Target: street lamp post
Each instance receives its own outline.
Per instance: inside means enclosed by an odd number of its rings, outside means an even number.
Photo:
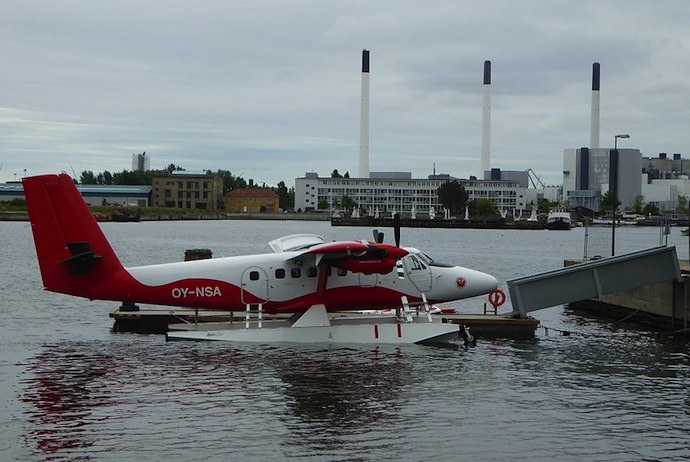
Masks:
[[[615,256],[615,236],[617,204],[618,200],[617,194],[618,176],[618,157],[617,142],[619,138],[624,139],[630,138],[630,134],[619,134],[614,136],[614,150],[612,158],[610,160],[610,174],[611,182],[610,189],[613,195],[612,200],[614,205],[612,215],[612,241],[611,256]],[[612,161],[615,157],[615,167]]]

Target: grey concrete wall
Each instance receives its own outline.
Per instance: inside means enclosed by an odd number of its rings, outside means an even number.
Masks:
[[[624,307],[633,310],[640,310],[652,314],[666,317],[670,319],[674,314],[674,290],[673,288],[676,283],[676,288],[675,299],[676,297],[675,316],[676,320],[683,322],[684,316],[684,304],[684,290],[683,285],[687,283],[687,278],[685,283],[664,282],[603,296],[601,301],[613,305]],[[690,300],[686,300],[685,303],[690,304]]]

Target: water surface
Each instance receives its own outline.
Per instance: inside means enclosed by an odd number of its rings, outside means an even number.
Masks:
[[[688,346],[644,327],[588,318],[559,306],[534,313],[550,331],[539,328],[536,339],[479,341],[475,347],[444,349],[418,346],[390,347],[337,347],[326,345],[236,345],[225,343],[165,342],[163,335],[113,334],[107,312],[115,306],[107,302],[94,302],[42,291],[28,223],[1,223],[3,283],[0,371],[0,452],[5,460],[276,460],[439,460],[575,460],[687,460],[690,456],[690,375]],[[329,239],[370,238],[367,228],[331,228],[328,223],[312,222],[225,222],[107,223],[102,226],[126,266],[181,260],[187,248],[211,248],[215,257],[268,251],[267,240],[295,232],[315,232]],[[561,267],[563,259],[583,256],[584,232],[443,230],[403,229],[403,244],[421,248],[438,260],[465,265],[495,274],[504,290],[508,279]],[[460,311],[481,311],[482,298],[453,303]],[[555,329],[573,331],[570,337],[561,336]]]

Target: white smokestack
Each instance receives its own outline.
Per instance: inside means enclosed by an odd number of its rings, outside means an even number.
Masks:
[[[361,114],[360,137],[359,170],[359,178],[369,178],[369,51],[365,49],[362,53],[362,76],[361,99]]]
[[[490,108],[491,66],[491,62],[487,59],[484,63],[483,96],[482,132],[481,163],[481,177],[484,178],[485,172],[490,171]]]
[[[599,137],[600,115],[600,64],[596,61],[593,65],[592,86],[591,122],[590,149],[599,149]]]

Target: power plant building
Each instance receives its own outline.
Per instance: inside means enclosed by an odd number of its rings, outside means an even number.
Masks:
[[[641,175],[642,155],[638,149],[592,149],[583,147],[578,149],[564,149],[563,188],[563,195],[570,207],[583,207],[593,210],[598,210],[602,196],[607,192],[615,188],[623,207],[631,207],[636,197],[642,194],[641,181]]]
[[[683,158],[680,153],[674,153],[671,158],[665,153],[659,153],[657,157],[642,157],[642,173],[648,175],[648,181],[656,179],[675,179],[683,175],[688,176],[690,173],[690,160]]]
[[[458,181],[465,189],[470,199],[489,199],[494,203],[498,211],[504,213],[518,213],[526,209],[527,174],[512,176],[506,171],[504,177],[499,169],[490,169],[490,102],[491,62],[485,61],[483,86],[484,100],[482,134],[482,159],[481,166],[486,179],[457,179],[447,175],[432,175],[425,179],[413,179],[410,172],[370,172],[369,155],[369,107],[370,51],[362,50],[362,75],[359,174],[357,178],[345,178],[319,177],[317,173],[306,173],[304,177],[295,179],[295,209],[301,211],[329,211],[341,209],[343,198],[347,197],[354,201],[361,212],[372,214],[400,213],[408,215],[428,215],[432,209],[437,213],[441,213],[443,208],[439,201],[437,192],[439,187],[449,181]]]

